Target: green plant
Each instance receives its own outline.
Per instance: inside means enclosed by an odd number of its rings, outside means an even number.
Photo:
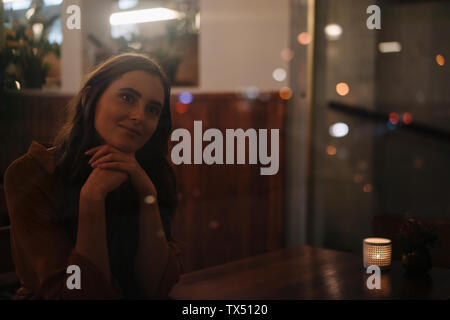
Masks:
[[[46,75],[50,69],[50,65],[44,62],[44,58],[48,53],[53,53],[60,58],[60,47],[56,44],[51,44],[48,40],[48,30],[59,16],[55,15],[45,20],[41,14],[42,6],[36,0],[33,4],[34,14],[30,17],[25,22],[17,20],[13,22],[14,28],[6,30],[5,44],[0,53],[0,57],[3,73],[3,86],[10,88],[16,87],[16,81],[24,88],[41,88],[45,81]],[[33,27],[37,31],[33,32]]]

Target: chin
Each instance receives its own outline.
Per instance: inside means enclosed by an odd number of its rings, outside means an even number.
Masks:
[[[128,153],[135,153],[141,146],[138,145],[135,141],[131,141],[128,139],[118,139],[114,141],[111,141],[110,145],[118,149],[123,152]]]

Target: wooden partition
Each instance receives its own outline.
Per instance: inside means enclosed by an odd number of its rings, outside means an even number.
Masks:
[[[202,121],[203,132],[210,128],[217,128],[223,133],[225,147],[225,129],[231,129],[279,129],[280,136],[279,147],[279,170],[276,175],[266,176],[260,174],[261,164],[248,164],[248,153],[245,164],[224,165],[189,164],[173,165],[177,180],[179,205],[177,210],[174,228],[175,238],[184,244],[185,272],[207,267],[269,251],[283,247],[284,231],[284,128],[285,104],[276,93],[268,93],[260,95],[263,99],[252,100],[233,93],[221,93],[219,94],[194,94],[192,103],[182,108],[177,107],[178,97],[173,94],[171,108],[173,129],[186,128],[194,139],[194,120]],[[71,96],[18,95],[8,100],[9,108],[2,107],[2,122],[9,124],[3,128],[1,167],[2,174],[10,162],[25,152],[32,140],[46,142],[51,141],[61,125],[64,114],[64,106],[69,100]],[[169,142],[169,160],[172,148],[177,142]],[[270,130],[268,130],[268,150],[270,153]],[[203,142],[204,147],[210,142]]]

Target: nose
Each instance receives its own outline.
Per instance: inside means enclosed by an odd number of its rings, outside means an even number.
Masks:
[[[131,110],[130,116],[130,119],[135,121],[137,122],[141,122],[144,120],[145,110],[144,112],[144,107],[140,106],[138,106],[134,108]]]

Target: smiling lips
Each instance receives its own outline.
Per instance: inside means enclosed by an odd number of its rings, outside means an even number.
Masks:
[[[129,132],[139,136],[143,135],[138,131],[134,129],[130,128],[120,125],[118,126],[128,131]]]

